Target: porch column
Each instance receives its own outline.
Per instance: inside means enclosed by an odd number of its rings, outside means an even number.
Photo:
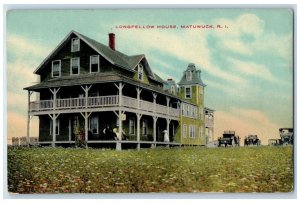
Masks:
[[[88,106],[88,92],[92,86],[93,85],[88,85],[90,86],[86,85],[83,87],[82,85],[81,87],[83,90],[85,94],[85,108],[89,107]]]
[[[51,143],[52,147],[55,147],[56,137],[56,119],[58,118],[59,114],[52,114],[54,115],[49,114],[49,115],[52,120],[52,145]]]
[[[116,144],[116,149],[117,151],[121,151],[122,149],[121,143],[122,139],[122,134],[123,130],[122,125],[122,116],[124,113],[124,111],[119,110],[118,113],[115,111],[113,111],[119,120],[119,125],[118,132],[119,136],[118,134]]]
[[[27,125],[27,138],[26,142],[27,140],[27,145],[31,144],[30,143],[30,126],[31,122],[30,122],[32,118],[32,116],[30,116],[30,98],[33,92],[32,91],[28,91],[28,110]]]
[[[137,117],[137,143],[138,141],[137,146],[138,151],[140,148],[140,120],[142,116],[142,114],[138,113],[136,113]]]
[[[153,142],[155,143],[152,144],[152,148],[155,148],[156,146],[156,124],[158,117],[156,116],[151,117],[153,118]]]
[[[88,146],[88,142],[87,144],[88,140],[88,119],[91,114],[91,112],[85,112],[80,114],[84,117],[85,121],[85,135],[86,149]]]
[[[166,97],[167,103],[167,110],[168,116],[170,114],[170,110],[169,106],[170,102],[170,98],[168,97]]]
[[[166,128],[168,137],[167,139],[169,143],[170,141],[170,137],[169,139],[170,135],[170,129],[169,131],[170,120],[172,119],[168,119],[167,117],[166,121],[167,125],[167,130]],[[169,144],[167,144],[166,147],[169,147]]]
[[[137,99],[138,105],[137,103],[137,108],[140,109],[140,96],[142,89],[141,90],[138,86],[136,89],[137,93]]]
[[[122,125],[122,114],[125,112],[122,112],[121,108],[123,104],[123,95],[122,90],[125,85],[126,84],[122,84],[122,82],[117,83],[119,84],[114,83],[114,84],[117,88],[119,93],[118,96],[119,94],[119,110],[118,114],[116,113],[115,113],[117,116],[119,120],[119,129],[118,127],[119,139],[117,141],[116,146],[116,150],[120,151],[122,148],[121,144],[123,128]]]
[[[53,110],[57,109],[56,108],[56,106],[57,94],[60,89],[61,88],[53,88],[53,91],[51,88],[49,89],[50,91],[53,95]]]
[[[114,84],[118,90],[119,94],[118,93],[119,99],[119,106],[122,106],[122,99],[123,97],[122,90],[125,85],[126,84],[122,84],[122,82],[117,83],[119,84],[114,83]]]
[[[72,125],[71,127],[72,123],[70,118],[69,117],[69,122],[68,126],[69,132],[69,141],[71,141]]]
[[[154,112],[156,112],[156,103],[157,93],[152,93],[153,97],[154,108]]]

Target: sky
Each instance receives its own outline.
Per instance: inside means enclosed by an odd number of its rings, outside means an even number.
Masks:
[[[47,55],[51,52],[70,31],[74,30],[104,44],[108,44],[108,33],[112,32],[116,34],[116,49],[128,55],[145,54],[149,64],[153,71],[165,79],[172,78],[178,82],[189,63],[195,63],[197,68],[202,71],[202,80],[207,85],[205,89],[205,106],[215,109],[215,139],[220,136],[224,130],[235,130],[238,135],[243,138],[249,134],[257,134],[265,145],[270,138],[279,138],[278,129],[282,127],[293,127],[293,11],[288,9],[265,9],[143,9],[85,10],[12,10],[7,13],[6,20],[6,30],[7,64],[6,68],[7,94],[7,138],[26,135],[27,109],[27,92],[22,88],[35,84],[38,78],[32,73]],[[34,117],[32,121],[31,130],[31,136],[38,136],[38,119]],[[119,28],[125,25],[155,26],[153,29],[135,29]],[[194,29],[190,28],[181,28],[181,25],[211,25],[215,28]],[[163,26],[176,25],[176,29],[156,28],[156,26]],[[34,94],[30,100],[36,100]],[[223,28],[216,28],[219,24]]]

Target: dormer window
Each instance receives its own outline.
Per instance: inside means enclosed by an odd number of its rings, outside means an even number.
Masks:
[[[192,72],[191,71],[187,71],[186,74],[186,79],[187,81],[191,81],[192,79]]]
[[[80,71],[80,65],[79,61],[80,61],[79,57],[75,57],[77,58],[72,58],[71,61],[71,75],[78,75]]]
[[[174,94],[175,94],[175,86],[173,85],[171,85],[171,93]]]
[[[61,60],[54,60],[56,61],[52,61],[52,77],[60,77],[61,75]]]
[[[99,55],[94,55],[90,56],[90,73],[100,72],[98,71],[100,71],[99,60]]]
[[[138,66],[138,79],[142,81],[143,81],[143,65],[140,63]]]
[[[80,42],[79,38],[72,38],[71,43],[71,52],[76,52],[80,50]]]

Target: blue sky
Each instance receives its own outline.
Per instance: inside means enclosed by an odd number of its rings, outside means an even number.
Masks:
[[[21,89],[37,82],[33,72],[41,62],[72,29],[104,44],[108,43],[108,33],[113,31],[116,35],[116,46],[118,50],[129,55],[140,54],[145,54],[152,69],[164,79],[172,77],[178,82],[187,66],[191,62],[195,63],[198,68],[202,70],[202,79],[207,86],[205,90],[205,105],[216,110],[215,123],[215,139],[226,129],[236,130],[241,137],[251,134],[258,134],[265,144],[269,138],[279,137],[278,128],[283,127],[292,127],[293,75],[293,12],[288,9],[154,9],[124,10],[116,9],[112,10],[14,10],[7,12],[7,83],[8,137],[25,135],[26,129],[27,92]],[[119,25],[177,25],[179,29],[115,29]],[[227,25],[228,29],[181,29],[180,25]],[[37,120],[33,120],[32,135],[37,135]]]

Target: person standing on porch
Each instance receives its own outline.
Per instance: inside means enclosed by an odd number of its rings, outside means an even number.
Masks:
[[[163,131],[164,135],[164,142],[169,142],[169,138],[168,131],[166,130]]]

